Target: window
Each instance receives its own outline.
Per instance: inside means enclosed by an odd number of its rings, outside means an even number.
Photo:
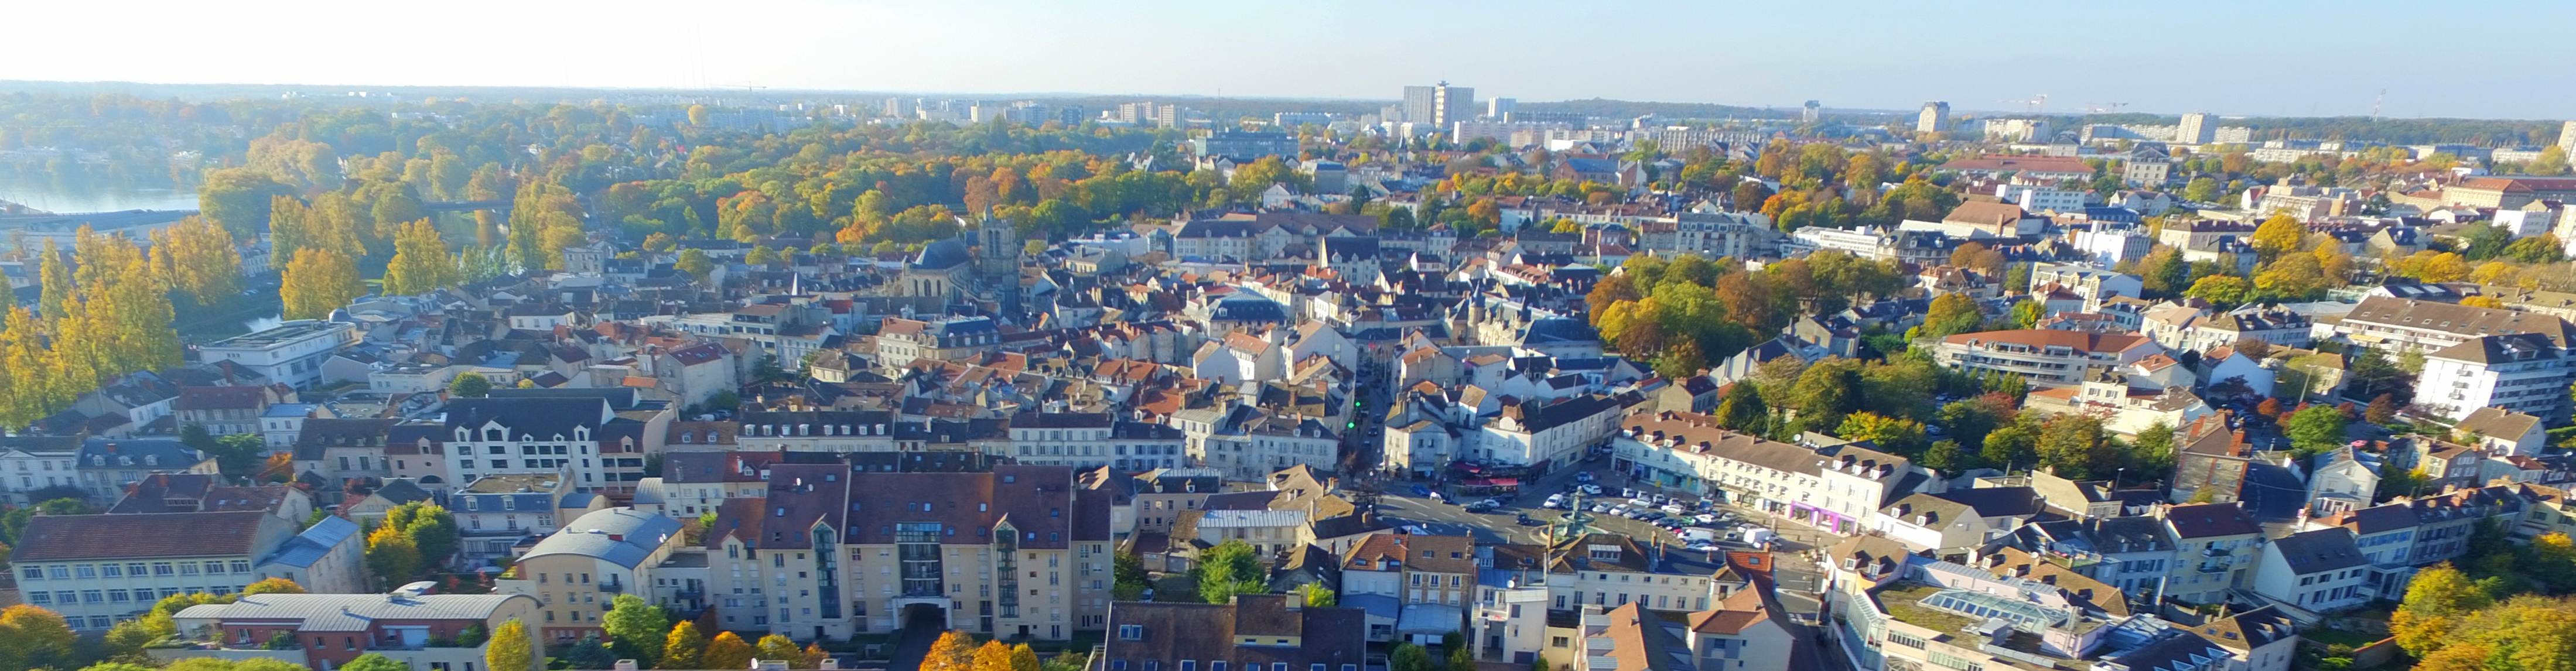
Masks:
[[[154,575],[159,576],[165,576],[174,575],[175,571],[173,564],[166,562],[159,562],[152,565]]]
[[[50,593],[44,592],[27,592],[27,598],[30,603],[36,605],[51,605],[52,602]]]
[[[93,578],[97,577],[96,571],[94,565],[83,564],[75,567],[75,572],[78,577],[83,578]]]
[[[1118,636],[1123,640],[1143,640],[1144,628],[1140,625],[1119,625]]]

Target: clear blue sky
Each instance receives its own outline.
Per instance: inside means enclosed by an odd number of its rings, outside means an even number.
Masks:
[[[2018,102],[2046,92],[2050,112],[2129,102],[2123,111],[2241,115],[2365,115],[2383,87],[2386,116],[2576,117],[2576,90],[2564,67],[2576,59],[2576,42],[2561,34],[2576,10],[2561,2],[1980,2],[1340,2],[933,0],[882,2],[815,0],[453,0],[425,3],[359,3],[313,0],[141,2],[36,2],[13,8],[13,34],[0,42],[0,78],[341,85],[721,86],[995,94],[1038,92],[1392,99],[1402,86],[1444,79],[1494,95],[1537,101],[1589,98],[1790,106],[1814,98],[1831,107],[1907,108],[1938,98],[1960,109],[2023,109]]]

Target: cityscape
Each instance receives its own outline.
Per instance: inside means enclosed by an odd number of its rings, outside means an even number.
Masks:
[[[121,671],[925,670],[930,671],[2544,671],[2576,666],[2576,169],[2576,120],[2383,115],[2384,89],[2362,115],[2049,94],[1852,103],[1713,89],[1696,103],[1558,96],[1552,79],[1389,61],[1413,83],[1348,97],[1270,97],[1259,80],[1156,94],[933,92],[706,83],[666,87],[241,82],[0,80],[0,268],[15,293],[0,340],[0,670]]]

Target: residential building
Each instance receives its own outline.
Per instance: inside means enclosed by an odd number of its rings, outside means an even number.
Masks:
[[[765,498],[727,500],[704,541],[708,567],[707,600],[726,629],[771,632],[800,639],[845,638],[857,632],[893,632],[922,608],[955,630],[1060,641],[1104,626],[1110,597],[1112,491],[1080,486],[1070,466],[995,465],[982,469],[982,458],[939,460],[910,455],[900,461],[852,460],[848,463],[772,464]]]
[[[136,483],[155,474],[214,474],[219,472],[219,462],[203,452],[186,447],[173,439],[146,439],[109,441],[92,439],[83,442],[74,459],[81,489],[89,493],[93,500],[112,501],[122,496]]]
[[[1368,665],[1363,612],[1355,608],[1305,606],[1297,595],[1241,594],[1228,604],[1119,602],[1109,609],[1108,632],[1089,671],[1250,671],[1257,669],[1360,671]]]
[[[37,516],[29,522],[13,552],[12,563],[23,602],[62,614],[75,631],[100,631],[145,612],[162,597],[188,593],[229,594],[267,577],[287,577],[277,573],[262,576],[256,568],[288,547],[298,535],[296,524],[261,511],[233,511],[115,515]],[[335,550],[352,570],[340,579],[356,578],[357,540],[351,532]],[[319,588],[347,590],[358,584],[337,580]],[[297,574],[299,584],[316,576]],[[192,539],[184,544],[169,541],[178,538]]]
[[[241,366],[277,382],[300,388],[308,388],[321,380],[321,363],[341,348],[357,343],[361,336],[352,324],[340,322],[296,320],[265,330],[201,345],[198,350],[198,360],[204,362],[226,362]]]
[[[2308,472],[2307,509],[2309,514],[2317,516],[2369,507],[2375,496],[2382,478],[2383,461],[2377,454],[2359,451],[2347,445],[2312,456]]]
[[[2474,409],[2453,426],[2454,439],[2483,449],[2492,454],[2504,456],[2537,456],[2547,447],[2546,425],[2540,418],[2529,414],[2490,406]]]
[[[1878,510],[1872,524],[1873,529],[1904,544],[1909,550],[1932,552],[1939,557],[1963,556],[2039,515],[2043,511],[2042,501],[2030,487],[1979,487],[1928,494],[1920,493],[1905,496]]]
[[[644,439],[648,423],[620,416],[607,399],[600,397],[468,398],[450,400],[431,452],[450,455],[445,479],[450,482],[470,482],[476,478],[497,474],[551,474],[570,470],[577,491],[627,491],[642,479],[647,448]]]
[[[1298,153],[1298,140],[1295,133],[1221,130],[1207,135],[1191,138],[1188,142],[1194,154],[1203,157],[1223,157],[1240,164],[1247,164],[1264,157],[1295,157]]]
[[[2462,421],[2477,411],[2490,408],[2537,417],[2547,422],[2565,422],[2570,416],[2570,377],[2569,352],[2563,345],[2540,333],[2481,336],[2426,354],[2424,368],[2417,381],[2415,395],[2419,402],[2443,417]]]
[[[1914,129],[1919,133],[1932,133],[1947,132],[1951,130],[1950,107],[1946,101],[1933,101],[1924,103],[1918,113]]]
[[[422,671],[473,671],[488,661],[489,633],[510,620],[535,621],[541,605],[535,597],[516,594],[425,594],[398,592],[391,594],[265,594],[246,596],[230,603],[193,605],[171,615],[187,646],[151,648],[147,651],[155,660],[165,662],[199,658],[239,661],[253,659],[281,660],[318,671],[339,668],[361,656],[374,654]],[[543,664],[543,647],[534,647],[528,665]]]
[[[2290,671],[2300,640],[2298,623],[2278,608],[2268,606],[2217,616],[2202,616],[2187,611],[2169,612],[2174,618],[2172,625],[2224,650],[2230,657],[2223,671]]]
[[[886,317],[876,337],[880,365],[899,370],[920,359],[951,361],[998,350],[999,333],[993,320],[988,317],[950,317],[933,320],[918,320],[895,317]]]
[[[2472,339],[2493,335],[2536,334],[2546,337],[2552,346],[2564,349],[2570,341],[2576,341],[2576,325],[2546,314],[2381,296],[2368,296],[2341,318],[2323,322],[2319,331],[2330,331],[2333,337],[2355,345],[2395,350],[2417,349],[2428,353],[2457,345]]]
[[[677,446],[687,450],[692,445],[717,445],[719,440],[735,445],[734,450],[759,451],[846,453],[855,452],[887,452],[895,450],[896,417],[890,410],[806,411],[752,411],[740,413],[728,432],[720,434],[714,427],[703,427],[692,435],[684,431]]]
[[[2157,507],[2154,516],[2164,521],[2176,547],[2171,569],[2166,579],[2166,596],[2191,603],[2218,603],[2226,601],[2228,590],[2248,587],[2247,578],[2263,551],[2264,539],[2260,525],[2236,502]]]
[[[454,516],[458,534],[458,551],[470,563],[513,555],[513,548],[555,533],[558,509],[566,496],[574,494],[571,482],[561,473],[548,474],[517,474],[484,476],[451,493],[444,506]]]
[[[1588,449],[1605,441],[1616,428],[1624,407],[1618,399],[1609,396],[1590,394],[1552,401],[1524,400],[1520,404],[1503,406],[1499,416],[1485,424],[1467,453],[1474,460],[1490,464],[1563,466],[1584,458]]]
[[[630,508],[611,508],[593,512],[567,523],[561,531],[543,538],[513,564],[511,570],[496,582],[495,593],[535,596],[540,603],[541,619],[527,621],[535,640],[545,643],[566,643],[604,634],[601,620],[615,596],[652,587],[653,571],[683,543],[678,520]]]
[[[1933,350],[1936,361],[1949,368],[2020,375],[2035,387],[2055,387],[2079,384],[2093,369],[2122,367],[2164,350],[2145,336],[2037,329],[2022,329],[1959,334],[1946,337]]]
[[[269,389],[258,386],[222,386],[218,387],[181,387],[172,408],[180,426],[199,425],[212,435],[261,434],[261,418],[271,401]]]
[[[1612,469],[1647,482],[1769,512],[1834,533],[1851,534],[1866,530],[1885,501],[1934,486],[1934,475],[1902,458],[1853,445],[1838,445],[1817,450],[1722,429],[1711,416],[1663,412],[1627,416],[1612,443]]]
[[[1758,592],[1746,591],[1711,610],[1692,613],[1681,619],[1663,617],[1632,604],[1608,609],[1587,606],[1580,618],[1577,668],[1599,671],[1667,671],[1677,669],[1759,669],[1777,671],[1791,668],[1791,659],[1806,656],[1789,629],[1765,607]]]
[[[2253,585],[2254,592],[2309,612],[2330,612],[2364,604],[2376,595],[2369,582],[2370,563],[2356,545],[2353,532],[2340,526],[2294,533],[2272,540],[2270,547],[2261,553]]]
[[[1452,612],[1473,598],[1477,568],[1477,554],[1473,537],[1418,534],[1380,534],[1369,537],[1342,557],[1342,594],[1377,594],[1395,598],[1405,605],[1435,604],[1452,607]]]
[[[2104,302],[2114,298],[2140,296],[2143,291],[2143,280],[2138,277],[2088,265],[2068,264],[2036,264],[2031,270],[2031,292],[2035,294],[2044,293],[2052,289],[2064,289],[2081,298],[2084,302],[2083,311],[2090,312],[2099,311]]]

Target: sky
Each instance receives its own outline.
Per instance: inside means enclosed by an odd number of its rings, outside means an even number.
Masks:
[[[2367,115],[2384,88],[2384,117],[2552,118],[2576,116],[2576,91],[2562,66],[2576,59],[2576,41],[2513,30],[2512,16],[2542,27],[2565,24],[2576,8],[2557,2],[2422,2],[2274,0],[2128,3],[1735,1],[1546,3],[1305,0],[1301,2],[950,0],[711,0],[348,2],[344,0],[30,2],[11,10],[14,32],[0,47],[0,79],[171,83],[553,86],[640,88],[765,88],[1001,95],[1020,93],[1394,99],[1404,85],[1446,80],[1489,97],[1542,101],[1588,98],[1792,107],[1812,98],[1831,108],[1906,109],[1944,99],[1957,110],[2026,111],[2044,93],[2048,112],[2109,111],[2271,116]]]

